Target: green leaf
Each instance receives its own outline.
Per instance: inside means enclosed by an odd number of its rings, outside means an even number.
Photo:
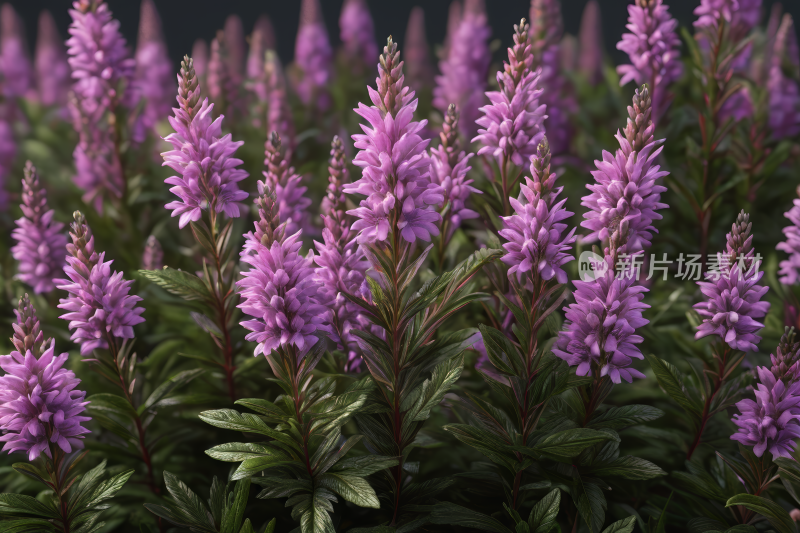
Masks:
[[[499,521],[492,517],[462,506],[453,503],[445,502],[434,506],[430,519],[433,524],[449,525],[453,525],[475,529],[492,533],[512,533],[512,531],[505,526]]]
[[[216,529],[209,519],[209,512],[204,502],[179,479],[168,471],[164,471],[164,480],[168,491],[172,497],[172,501],[168,501],[167,507],[147,503],[143,505],[152,513],[176,525],[190,528],[194,531],[199,531],[211,533],[216,533]]]
[[[253,458],[243,461],[231,477],[232,480],[239,480],[256,474],[265,470],[293,464],[298,462],[281,452],[277,452],[271,455]]]
[[[330,472],[337,472],[346,475],[364,477],[397,465],[399,461],[397,458],[373,455],[360,456],[348,458],[340,461],[330,468]]]
[[[335,529],[329,514],[332,510],[326,489],[319,488],[315,490],[313,496],[309,495],[304,501],[295,507],[292,512],[292,516],[296,519],[298,513],[300,520],[302,533],[335,533]],[[286,502],[289,505],[290,500]]]
[[[131,419],[136,418],[136,412],[129,402],[124,397],[113,394],[105,393],[98,393],[85,399],[90,402],[88,409],[91,411],[102,411]]]
[[[547,533],[555,526],[560,504],[561,497],[559,488],[555,488],[534,505],[528,519],[528,524],[530,533]]]
[[[619,407],[612,407],[592,418],[587,427],[594,429],[608,428],[618,430],[635,425],[655,420],[663,416],[664,412],[657,408],[646,405],[628,405]]]
[[[255,533],[255,531],[251,523],[249,518],[245,519],[244,523],[243,523],[241,528],[238,533]],[[273,530],[274,528],[274,523],[273,525]],[[275,520],[274,518],[273,521]]]
[[[267,525],[263,532],[261,533],[274,533],[276,526],[277,519],[273,518]]]
[[[436,366],[432,373],[431,378],[423,382],[419,396],[415,404],[409,411],[407,416],[410,421],[420,422],[429,419],[431,409],[441,403],[444,396],[459,378],[463,369],[463,357],[457,357],[452,359],[445,361]]]
[[[154,390],[143,404],[138,408],[139,414],[150,408],[169,394],[175,389],[188,383],[200,375],[204,373],[204,369],[193,369],[181,372],[170,378]]]
[[[256,415],[248,413],[240,413],[232,409],[219,409],[221,410],[205,411],[200,413],[199,418],[209,424],[216,427],[249,433],[256,433],[268,436],[279,441],[289,445],[295,444],[290,437],[269,427],[263,420]]]
[[[593,476],[602,477],[608,476],[634,480],[644,480],[666,475],[666,472],[652,462],[637,457],[629,456],[624,456],[604,464],[593,466],[591,472]]]
[[[613,523],[603,530],[603,533],[632,533],[634,529],[636,522],[636,517],[631,515],[630,517],[623,519]]]
[[[445,430],[451,433],[460,441],[474,448],[494,462],[506,468],[512,473],[516,473],[515,465],[517,464],[517,460],[508,444],[504,442],[495,434],[487,430],[465,424],[452,424],[443,427]]]
[[[260,443],[239,443],[235,442],[218,445],[204,452],[211,457],[218,460],[228,462],[240,462],[249,459],[272,455],[276,452],[265,445]]]
[[[338,494],[348,501],[358,506],[377,509],[380,508],[380,503],[374,490],[366,480],[360,477],[338,473],[328,472],[316,478],[316,485],[329,489]]]
[[[594,430],[586,428],[575,428],[566,430],[547,437],[540,443],[536,445],[534,449],[540,453],[558,457],[574,457],[578,455],[587,447],[609,440],[615,440],[619,441],[619,438],[609,433]]]
[[[55,532],[56,529],[53,523],[43,519],[24,519],[4,521],[0,521],[0,530],[4,533],[46,532]]]
[[[591,532],[599,532],[605,520],[605,511],[607,507],[607,503],[601,488],[594,484],[585,482],[579,479],[574,486],[573,495],[573,499],[580,514],[588,525]]]
[[[233,501],[231,506],[227,508],[222,521],[220,533],[237,533],[241,527],[243,517],[249,494],[249,489],[251,483],[249,477],[238,481],[236,484],[233,495]]]
[[[10,493],[2,493],[0,496],[0,514],[11,516],[32,515],[54,519],[61,519],[60,515],[52,505],[47,505],[30,496]]]
[[[212,301],[211,296],[202,280],[198,277],[190,273],[165,266],[162,270],[139,270],[138,273],[147,279],[163,288],[168,292],[189,301],[198,300]]]
[[[775,529],[780,533],[796,533],[796,527],[794,522],[785,509],[776,503],[768,499],[750,494],[742,493],[732,497],[726,502],[726,507],[730,507],[736,505],[740,505],[760,515],[764,516]]]
[[[650,364],[658,380],[659,385],[682,407],[689,412],[700,416],[703,408],[691,401],[684,391],[683,385],[684,379],[681,373],[674,365],[651,354],[645,353],[646,358]]]

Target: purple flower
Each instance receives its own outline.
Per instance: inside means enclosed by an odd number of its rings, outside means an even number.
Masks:
[[[719,21],[723,20],[731,26],[733,30],[739,33],[746,34],[758,23],[762,0],[701,0],[700,4],[693,12],[699,18],[694,22],[694,26],[699,29],[716,27]]]
[[[111,261],[104,262],[105,253],[96,254],[94,246],[94,238],[82,214],[76,211],[71,233],[72,243],[67,245],[68,257],[64,272],[69,279],[55,279],[56,287],[69,293],[67,299],[61,299],[58,307],[67,311],[61,318],[69,321],[69,329],[74,331],[70,339],[79,344],[82,355],[88,355],[95,349],[104,349],[109,347],[109,340],[115,343],[119,340],[134,338],[133,326],[145,321],[140,315],[144,312],[144,308],[134,306],[143,299],[137,296],[128,294],[133,281],[124,280],[122,272],[111,272]]]
[[[8,197],[5,186],[5,182],[8,175],[11,171],[17,151],[17,146],[15,141],[11,124],[6,120],[0,118],[0,211],[7,209],[8,203]]]
[[[26,165],[22,182],[22,203],[20,207],[24,216],[16,221],[17,228],[12,231],[12,236],[17,243],[11,250],[13,256],[19,263],[19,279],[33,288],[36,294],[51,292],[54,288],[54,278],[64,265],[64,248],[67,243],[66,237],[62,232],[63,224],[54,220],[55,210],[48,210],[45,190],[41,187],[36,170],[29,160]]]
[[[239,86],[243,78],[245,62],[245,55],[246,45],[242,21],[239,16],[235,14],[231,14],[227,18],[225,22],[223,31],[224,35],[224,45],[226,52],[226,61],[228,68],[228,73],[234,86]]]
[[[789,258],[780,262],[780,282],[790,285],[794,285],[800,282],[800,199],[794,199],[792,208],[783,215],[790,220],[791,224],[783,229],[786,240],[778,244],[776,248],[787,253]]]
[[[601,12],[597,0],[590,0],[586,5],[583,11],[578,36],[580,52],[578,62],[578,69],[588,80],[594,86],[601,80],[603,75],[604,53]]]
[[[508,159],[515,165],[524,166],[536,152],[536,148],[543,137],[546,106],[540,104],[539,98],[543,91],[538,87],[539,71],[531,72],[531,66],[533,61],[532,50],[528,38],[529,25],[523,19],[519,25],[515,25],[514,47],[508,49],[509,61],[504,64],[504,72],[497,72],[497,81],[501,91],[490,91],[485,94],[492,103],[479,109],[484,115],[475,122],[482,127],[472,142],[478,141],[483,145],[477,155],[490,154],[501,164],[504,157]]]
[[[142,268],[145,270],[160,270],[164,267],[163,260],[163,251],[159,242],[154,235],[150,235],[146,242],[142,258]]]
[[[365,0],[345,0],[339,19],[340,36],[346,56],[351,59],[364,65],[373,65],[378,56],[378,47],[375,39],[373,20]]]
[[[271,132],[276,131],[286,146],[288,160],[295,146],[295,129],[288,97],[288,89],[282,66],[278,54],[271,50],[266,53],[265,60],[264,73],[266,80],[266,88],[268,96],[267,125],[266,131]]]
[[[243,301],[239,306],[245,314],[256,318],[241,322],[242,326],[251,331],[245,339],[259,343],[253,355],[266,354],[280,347],[295,346],[301,353],[316,344],[316,331],[330,332],[330,328],[324,324],[327,300],[322,285],[314,275],[312,251],[305,258],[299,254],[301,231],[283,240],[274,240],[269,247],[259,242],[253,243],[252,253],[243,256],[243,260],[251,265],[251,269],[242,274],[243,278],[237,284],[240,288]]]
[[[800,131],[800,88],[797,83],[800,78],[800,54],[798,50],[797,38],[792,18],[789,14],[785,14],[778,30],[773,49],[767,85],[769,97],[769,124],[774,138],[779,139],[796,136]]]
[[[82,440],[89,430],[80,425],[90,417],[80,416],[89,402],[84,401],[86,392],[75,389],[80,382],[72,371],[63,368],[69,356],[68,352],[55,356],[55,339],[49,339],[49,347],[45,345],[34,310],[26,296],[20,302],[13,341],[16,346],[23,346],[27,343],[17,335],[31,336],[33,341],[27,350],[13,350],[10,355],[0,356],[0,367],[7,373],[0,378],[0,432],[4,433],[0,438],[4,442],[3,451],[27,453],[29,462],[34,460],[43,452],[52,459],[51,446],[57,446],[66,454],[83,447]]]
[[[172,216],[180,216],[179,227],[183,227],[191,221],[199,221],[203,210],[209,209],[219,213],[224,211],[228,216],[234,218],[240,216],[239,203],[248,197],[247,192],[239,190],[238,182],[248,177],[247,172],[237,168],[243,161],[232,156],[244,141],[233,142],[231,134],[222,135],[222,115],[214,120],[212,116],[213,107],[206,98],[198,109],[199,89],[191,58],[186,57],[182,63],[177,100],[179,104],[174,117],[169,117],[169,121],[176,132],[163,138],[173,146],[173,150],[163,153],[164,164],[179,174],[166,179],[166,183],[174,186],[169,190],[180,199],[166,205],[166,209],[173,209]]]
[[[458,125],[459,115],[455,105],[451,104],[448,108],[443,125],[443,130],[440,134],[441,144],[436,148],[430,150],[431,176],[433,183],[441,186],[441,191],[444,197],[443,205],[448,206],[446,213],[444,242],[448,242],[464,220],[478,218],[478,213],[466,207],[467,201],[472,193],[483,194],[479,190],[471,186],[473,180],[467,178],[467,174],[471,168],[468,164],[473,154],[466,154],[460,147],[458,136]]]
[[[699,315],[704,318],[695,335],[696,339],[715,334],[732,349],[744,351],[756,351],[761,338],[756,334],[764,325],[756,320],[766,316],[771,303],[760,301],[769,288],[758,285],[765,272],[758,271],[760,264],[754,257],[749,216],[742,211],[727,237],[727,252],[717,254],[716,270],[710,268],[706,275],[707,281],[699,281],[698,285],[706,300],[694,305]]]
[[[430,57],[430,50],[426,35],[424,10],[416,5],[411,11],[406,29],[404,45],[406,80],[409,86],[417,90],[433,86],[434,72]]]
[[[577,110],[577,104],[569,93],[568,85],[560,69],[560,43],[563,31],[559,0],[531,0],[530,15],[530,35],[534,58],[532,69],[542,67],[538,85],[543,91],[539,103],[547,106],[547,117],[545,125],[552,153],[557,155],[567,151],[572,134],[572,127],[568,116]]]
[[[27,96],[33,85],[33,72],[26,42],[23,23],[11,5],[5,2],[0,9],[0,73],[3,79],[2,92],[4,97],[11,99]]]
[[[141,5],[140,24],[135,57],[136,61],[135,77],[133,82],[137,97],[144,99],[144,108],[134,128],[132,135],[135,141],[142,142],[149,131],[153,130],[156,124],[170,113],[172,97],[175,91],[175,83],[172,77],[173,69],[162,33],[161,21],[153,0],[144,0]]]
[[[191,57],[192,58],[196,74],[202,91],[208,93],[207,82],[206,78],[208,69],[209,53],[209,47],[205,40],[201,39],[197,39],[193,44]]]
[[[291,235],[301,229],[307,233],[311,231],[308,209],[312,202],[304,196],[308,188],[302,185],[302,176],[296,173],[294,168],[289,165],[281,150],[281,140],[277,133],[272,131],[265,145],[265,164],[267,170],[263,171],[264,181],[259,183],[259,190],[267,185],[275,193],[279,210],[280,221],[287,224],[286,232]]]
[[[205,81],[208,95],[210,99],[218,108],[218,113],[223,113],[237,111],[237,107],[240,103],[237,96],[238,88],[229,58],[229,53],[226,47],[224,31],[219,30],[216,37],[211,42],[210,50]]]
[[[800,379],[800,342],[795,342],[795,337],[796,333],[794,327],[786,327],[784,333],[781,338],[775,354],[770,354],[770,357],[772,365],[770,371],[777,380],[782,380],[786,383],[791,385]]]
[[[476,134],[477,128],[475,122],[479,115],[479,109],[485,100],[484,92],[486,87],[491,55],[488,44],[491,32],[481,1],[475,0],[467,0],[464,11],[456,32],[452,37],[447,55],[439,64],[441,75],[436,77],[436,86],[433,92],[433,105],[444,114],[451,103],[456,104],[462,116],[460,127],[462,134],[470,139]]]
[[[413,114],[417,106],[413,91],[403,85],[402,63],[395,43],[389,38],[379,65],[378,90],[367,87],[374,106],[368,107],[361,102],[356,112],[370,123],[371,128],[362,124],[363,134],[353,135],[354,145],[359,151],[353,161],[354,165],[362,168],[361,179],[345,186],[345,193],[362,195],[367,198],[361,201],[360,207],[347,213],[357,218],[351,229],[359,231],[358,242],[362,244],[386,240],[394,223],[405,241],[413,242],[417,239],[428,241],[440,232],[436,226],[441,217],[433,208],[442,203],[443,197],[439,186],[431,182],[429,162],[425,151],[429,142],[419,136],[427,121],[413,122]]]
[[[275,50],[275,39],[271,21],[266,15],[262,15],[256,22],[252,33],[249,38],[249,50],[246,65],[246,80],[245,87],[252,92],[258,105],[259,122],[265,111],[264,107],[268,97],[267,82],[264,69],[265,55],[266,50]]]
[[[300,25],[297,33],[294,58],[297,74],[295,85],[296,90],[301,101],[306,105],[311,105],[322,111],[327,110],[331,103],[327,87],[333,76],[332,51],[324,21],[319,0],[302,0],[300,19]]]
[[[592,193],[582,198],[582,204],[589,209],[580,225],[592,231],[585,239],[588,243],[597,240],[605,241],[625,222],[629,229],[625,239],[624,252],[631,254],[641,251],[650,246],[651,232],[657,232],[652,223],[662,218],[657,211],[668,206],[660,201],[660,194],[667,189],[655,183],[658,179],[669,174],[656,164],[663,140],[652,141],[653,125],[650,119],[651,103],[647,87],[642,87],[641,91],[637,90],[633,99],[633,106],[628,108],[629,116],[624,138],[619,131],[616,136],[621,148],[614,154],[603,151],[603,161],[595,161],[597,170],[592,172],[596,183],[586,185]]]
[[[517,281],[524,286],[532,285],[530,279],[539,276],[546,281],[555,278],[558,283],[563,284],[567,282],[567,275],[561,267],[575,258],[568,252],[576,239],[574,227],[565,237],[563,233],[568,226],[562,222],[574,214],[564,209],[565,199],[555,203],[562,188],[554,188],[556,174],[551,171],[550,164],[551,154],[545,137],[539,145],[537,154],[532,157],[530,170],[533,178],[526,177],[518,199],[511,198],[510,203],[516,214],[502,218],[505,227],[498,233],[510,242],[503,245],[507,253],[500,259],[509,266],[508,275],[511,280],[516,273]]]
[[[49,11],[43,10],[39,17],[35,55],[35,66],[37,90],[40,103],[45,106],[58,106],[62,108],[66,105],[70,82],[70,70],[63,41],[60,36],[54,20]]]
[[[615,383],[620,383],[622,379],[630,383],[634,377],[645,378],[644,374],[630,366],[633,359],[644,359],[637,345],[644,339],[635,333],[637,329],[650,323],[642,315],[642,310],[650,307],[641,301],[647,289],[637,284],[632,275],[615,276],[613,260],[607,256],[605,273],[593,280],[586,281],[574,280],[575,290],[573,294],[576,302],[565,308],[567,322],[557,340],[552,352],[572,366],[577,366],[576,374],[580,376],[594,375],[607,376]]]
[[[679,23],[668,13],[668,7],[660,0],[636,0],[636,4],[628,6],[629,20],[627,27],[630,32],[623,34],[622,39],[617,45],[618,49],[628,54],[631,64],[617,66],[617,72],[621,75],[620,84],[625,85],[632,80],[638,85],[647,83],[653,98],[653,117],[657,122],[670,103],[671,97],[669,86],[678,80],[682,73],[682,63],[680,57],[680,40],[675,31]]]
[[[765,451],[769,451],[774,459],[780,457],[792,458],[792,453],[796,446],[796,440],[800,435],[800,425],[797,421],[800,417],[800,381],[788,385],[780,380],[776,380],[772,373],[765,367],[758,367],[759,383],[755,392],[756,400],[744,399],[736,404],[741,414],[734,415],[732,420],[740,429],[730,438],[748,446],[753,446],[753,451],[757,457],[761,457]]]

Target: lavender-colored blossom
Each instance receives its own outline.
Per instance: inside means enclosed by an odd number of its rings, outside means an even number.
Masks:
[[[471,209],[467,208],[467,201],[472,193],[483,194],[479,190],[471,186],[474,181],[466,177],[471,168],[468,164],[470,159],[474,155],[461,150],[458,135],[458,127],[459,115],[455,105],[451,104],[447,111],[443,125],[443,130],[440,134],[441,142],[439,146],[430,150],[431,176],[432,182],[441,186],[441,191],[444,197],[443,205],[447,206],[446,217],[443,221],[445,242],[448,242],[464,220],[478,218],[478,213]]]
[[[793,199],[793,207],[783,215],[792,223],[783,229],[786,240],[778,244],[776,248],[787,253],[789,258],[780,262],[779,267],[780,282],[790,285],[794,285],[800,283],[800,199]]]
[[[72,371],[64,368],[69,353],[55,354],[55,340],[44,341],[35,312],[26,295],[20,302],[12,340],[16,348],[10,355],[0,356],[0,367],[6,372],[0,379],[0,432],[4,433],[0,438],[0,442],[4,442],[3,451],[27,453],[29,462],[34,460],[43,452],[52,459],[51,446],[57,446],[66,454],[83,447],[82,438],[91,431],[81,426],[91,418],[82,415],[88,402],[84,401],[86,393],[76,388],[80,382]]]
[[[56,26],[54,19],[49,11],[43,10],[39,17],[35,55],[35,62],[36,82],[39,101],[43,106],[58,106],[62,108],[66,105],[70,82],[70,68],[67,62],[66,48]]]
[[[646,288],[637,284],[632,275],[617,276],[611,258],[606,256],[605,272],[592,281],[574,280],[575,290],[573,294],[576,303],[564,308],[567,321],[552,352],[572,366],[577,366],[576,374],[582,376],[592,375],[607,376],[616,384],[624,380],[630,383],[634,377],[645,378],[644,374],[630,366],[633,359],[644,359],[637,345],[644,340],[636,331],[650,322],[642,316],[642,310],[650,307],[642,302]]]
[[[365,0],[345,0],[339,19],[340,35],[344,51],[347,57],[366,66],[374,64],[378,56],[378,47],[375,39],[373,20]]]
[[[531,28],[529,33],[533,50],[533,69],[542,67],[538,85],[543,91],[539,103],[547,106],[547,117],[545,125],[552,153],[556,155],[567,152],[573,131],[569,116],[577,110],[577,104],[569,93],[569,87],[560,69],[560,43],[563,33],[563,28],[559,0],[531,0],[530,17]]]
[[[185,56],[179,76],[178,105],[174,117],[169,117],[169,122],[176,131],[163,139],[173,145],[173,150],[163,153],[164,164],[179,174],[166,179],[165,183],[174,186],[169,190],[180,199],[164,206],[173,210],[172,216],[180,216],[179,227],[183,228],[191,221],[200,220],[203,210],[209,209],[217,213],[225,212],[227,216],[234,218],[240,216],[240,202],[248,197],[247,192],[239,190],[238,182],[246,178],[249,173],[237,167],[243,162],[233,156],[244,141],[233,142],[231,134],[222,135],[222,115],[216,119],[212,118],[213,104],[209,104],[206,98],[198,108],[200,95],[197,79],[191,59]]]
[[[295,82],[295,88],[301,101],[306,105],[311,105],[322,111],[327,110],[331,102],[327,87],[333,77],[332,50],[325,25],[319,0],[302,0],[300,19],[300,25],[297,33],[294,59],[297,75]]]
[[[500,236],[508,240],[503,246],[507,253],[500,259],[509,266],[508,275],[512,280],[515,274],[517,282],[523,285],[532,285],[529,278],[541,277],[544,281],[555,278],[558,283],[563,284],[567,282],[567,275],[561,267],[575,258],[568,252],[576,240],[574,227],[568,234],[562,235],[568,226],[561,221],[569,218],[573,213],[563,208],[567,198],[557,202],[557,198],[563,188],[555,188],[556,175],[550,168],[551,153],[545,137],[538,147],[537,154],[531,157],[531,178],[526,177],[518,199],[511,198],[510,203],[516,214],[502,218],[505,228],[499,231]]]
[[[451,45],[454,40],[462,19],[463,11],[463,6],[461,0],[452,0],[448,9],[448,16],[445,37],[441,48],[439,51],[439,59],[446,60],[449,55]]]
[[[309,233],[311,229],[308,208],[312,203],[310,199],[304,196],[307,189],[302,183],[302,176],[296,173],[294,168],[290,166],[281,149],[281,137],[273,130],[265,144],[265,160],[264,183],[259,182],[259,187],[268,186],[270,190],[275,192],[279,209],[280,222],[287,224],[287,234],[293,234],[302,229],[305,233]]]
[[[23,22],[9,3],[4,3],[0,9],[0,75],[2,75],[2,93],[4,97],[11,99],[27,96],[33,85],[33,71],[28,51]]]
[[[461,113],[460,130],[465,137],[472,138],[477,132],[476,121],[480,114],[480,108],[485,100],[484,92],[486,87],[491,55],[488,44],[491,32],[481,0],[467,0],[462,18],[450,44],[448,55],[438,64],[442,75],[436,76],[436,86],[433,92],[433,105],[444,114],[451,103],[455,103]]]
[[[345,186],[345,192],[366,196],[357,209],[347,212],[357,218],[351,229],[358,231],[358,244],[373,243],[386,240],[390,231],[398,231],[405,241],[412,243],[418,239],[429,242],[432,235],[439,235],[437,225],[441,217],[433,208],[443,202],[440,186],[431,183],[429,162],[425,151],[429,142],[419,136],[427,121],[413,122],[413,114],[417,106],[413,91],[403,85],[402,63],[399,59],[399,50],[389,37],[378,67],[377,90],[367,87],[373,106],[368,107],[361,102],[356,112],[368,122],[369,126],[361,126],[365,133],[353,135],[354,145],[359,151],[352,163],[362,169],[361,179]]]
[[[720,20],[724,20],[734,31],[744,34],[748,33],[759,21],[762,0],[701,0],[699,5],[693,12],[699,18],[693,23],[697,29],[716,27]]]
[[[207,67],[206,82],[206,87],[209,98],[217,108],[217,113],[223,114],[239,110],[238,85],[235,74],[231,70],[231,64],[229,58],[229,53],[226,47],[224,31],[219,30],[211,43]]]
[[[741,414],[734,415],[732,420],[740,429],[730,438],[748,446],[753,446],[753,451],[757,457],[761,457],[765,451],[769,451],[774,459],[780,457],[792,458],[792,453],[796,446],[796,440],[800,435],[800,381],[788,385],[780,380],[776,380],[772,373],[766,367],[758,367],[759,383],[755,392],[755,401],[746,398],[736,404]]]
[[[544,122],[546,118],[546,105],[540,105],[539,71],[535,72],[531,71],[533,61],[532,50],[528,37],[529,24],[523,18],[519,25],[515,25],[514,46],[508,49],[508,62],[504,63],[504,70],[497,73],[497,80],[500,91],[490,91],[485,94],[492,103],[479,109],[484,115],[475,122],[481,127],[472,142],[479,141],[482,145],[477,155],[491,154],[501,165],[504,159],[510,160],[514,165],[523,166],[529,162],[544,135]]]
[[[0,211],[7,209],[8,203],[8,196],[5,185],[6,180],[11,171],[17,152],[17,145],[14,136],[12,127],[8,120],[3,115],[8,113],[8,109],[0,109],[0,112],[5,112],[0,115]]]
[[[779,139],[796,136],[800,131],[800,88],[797,83],[800,78],[800,53],[798,49],[797,37],[791,15],[787,13],[783,18],[775,38],[767,86],[769,97],[769,124],[774,138]]]
[[[620,86],[632,81],[639,85],[647,83],[653,99],[653,118],[657,121],[665,111],[671,99],[668,87],[680,78],[682,71],[682,63],[680,57],[680,40],[676,32],[678,22],[669,14],[668,7],[662,0],[636,0],[635,4],[628,6],[629,17],[627,27],[630,33],[623,34],[622,39],[617,45],[618,49],[628,54],[631,64],[617,66],[617,72],[621,75]]]
[[[227,17],[225,22],[223,31],[224,35],[224,43],[227,54],[226,59],[229,74],[232,78],[233,84],[238,86],[242,82],[244,70],[246,53],[246,44],[243,26],[241,18],[237,14],[232,14]]]
[[[418,90],[433,86],[434,71],[430,56],[430,49],[426,35],[424,10],[416,5],[411,11],[406,29],[404,45],[405,65],[405,78],[409,86]]]
[[[146,242],[142,258],[142,268],[145,270],[160,270],[164,267],[163,260],[163,251],[161,245],[154,235],[150,235]]]
[[[268,96],[268,103],[266,128],[268,132],[276,131],[285,144],[287,152],[286,156],[288,160],[295,146],[295,129],[289,100],[287,83],[279,57],[274,51],[266,51],[264,70],[266,88]]]
[[[246,80],[245,87],[252,92],[258,105],[259,122],[264,112],[268,94],[264,66],[266,50],[274,50],[275,46],[274,31],[270,19],[265,15],[260,15],[249,38],[249,48],[246,65]]]
[[[129,293],[133,281],[125,280],[122,272],[111,271],[112,261],[104,262],[105,252],[96,253],[93,236],[82,214],[76,211],[70,234],[73,243],[67,245],[68,257],[64,272],[69,279],[55,280],[56,287],[69,293],[67,299],[61,299],[58,307],[68,312],[59,317],[69,321],[69,329],[74,331],[70,339],[79,344],[82,355],[88,355],[95,349],[109,348],[109,340],[115,343],[124,339],[134,338],[133,326],[145,321],[140,315],[144,312],[144,308],[134,306],[143,299]]]
[[[559,47],[559,63],[561,71],[565,72],[569,72],[577,69],[578,62],[579,46],[577,38],[566,33],[562,38]]]
[[[274,240],[269,247],[259,242],[254,243],[251,254],[244,255],[242,260],[250,264],[251,269],[242,274],[243,278],[237,284],[241,290],[242,303],[238,306],[245,314],[256,318],[240,322],[250,332],[245,339],[258,343],[253,355],[266,354],[280,347],[294,346],[301,353],[315,344],[317,331],[329,332],[330,328],[323,322],[327,309],[326,295],[321,284],[314,275],[312,251],[305,258],[299,254],[301,246],[300,237],[301,231],[283,240]]]
[[[662,149],[663,140],[653,141],[654,128],[651,118],[651,101],[647,87],[643,86],[640,90],[636,90],[632,106],[628,106],[629,120],[624,132],[615,134],[620,146],[614,155],[604,150],[602,161],[594,161],[598,170],[591,172],[596,182],[586,186],[592,193],[582,198],[581,204],[589,209],[581,225],[591,231],[584,241],[608,240],[624,221],[629,231],[624,237],[624,251],[631,255],[649,247],[653,232],[657,232],[652,223],[662,218],[657,211],[668,206],[660,201],[660,194],[667,189],[656,182],[660,179],[669,173],[662,171],[656,161]]]
[[[706,281],[697,282],[706,300],[694,305],[698,314],[704,318],[695,335],[696,339],[715,334],[733,350],[756,351],[761,338],[756,334],[764,325],[756,320],[765,316],[770,307],[770,302],[760,301],[769,289],[758,284],[765,272],[759,271],[760,263],[754,259],[754,254],[749,216],[742,211],[727,236],[727,248],[725,252],[717,254],[717,268],[706,272]]]
[[[593,86],[601,80],[603,75],[604,53],[601,12],[598,0],[590,0],[586,5],[582,14],[578,36],[580,49],[578,61],[578,69],[588,80]]]
[[[201,39],[197,39],[193,44],[191,57],[192,57],[195,70],[202,92],[208,94],[207,80],[206,79],[208,69],[209,53],[209,47],[205,40]]]
[[[161,21],[153,0],[144,0],[141,5],[140,23],[135,56],[136,66],[134,81],[134,89],[138,98],[144,99],[144,106],[142,113],[134,127],[132,135],[135,142],[142,142],[149,131],[153,130],[157,123],[168,115],[171,109],[172,96],[175,92],[175,83],[172,77],[173,71],[162,32]]]
[[[64,264],[64,248],[68,242],[62,231],[63,224],[54,220],[55,211],[48,208],[45,189],[40,185],[36,170],[29,160],[26,165],[22,182],[22,203],[20,207],[24,216],[16,221],[17,226],[12,232],[12,236],[17,243],[11,250],[13,258],[19,262],[19,272],[17,278],[32,287],[36,294],[51,292],[54,288],[54,278],[61,270]]]
[[[800,342],[795,342],[796,332],[794,327],[785,327],[785,331],[780,340],[775,354],[770,354],[771,365],[770,370],[776,380],[783,380],[786,384],[791,384],[800,380]]]

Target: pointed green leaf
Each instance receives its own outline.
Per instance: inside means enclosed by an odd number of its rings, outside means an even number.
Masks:
[[[211,457],[218,460],[228,462],[240,462],[248,459],[266,456],[273,455],[274,451],[266,445],[259,443],[237,443],[236,442],[218,445],[204,452]]]
[[[621,477],[625,479],[638,480],[644,480],[666,475],[666,472],[652,462],[637,457],[629,456],[622,456],[610,462],[599,465],[592,465],[591,472],[593,476],[602,477]]]
[[[203,281],[198,277],[190,273],[168,267],[165,267],[161,270],[139,270],[138,273],[145,278],[163,288],[168,292],[189,301],[196,300],[202,300],[211,301],[212,299]]]
[[[664,415],[663,411],[657,408],[646,405],[628,405],[619,407],[612,407],[601,413],[593,417],[586,427],[594,429],[608,428],[617,430],[658,419]]]
[[[750,494],[742,493],[732,497],[726,502],[726,507],[730,507],[736,505],[740,505],[756,513],[765,517],[773,528],[780,533],[796,533],[797,530],[794,522],[787,511],[781,506],[769,499]]]
[[[249,494],[249,490],[251,482],[249,478],[238,480],[233,493],[233,503],[228,509],[220,529],[220,533],[237,533],[241,527],[243,517]]]
[[[636,522],[636,518],[634,515],[629,517],[615,522],[602,531],[605,533],[632,533],[634,529]]]
[[[203,369],[193,369],[181,372],[173,376],[156,388],[138,410],[140,414],[151,407],[164,398],[174,390],[188,383],[205,372]]]
[[[453,503],[446,502],[435,505],[430,519],[433,524],[452,525],[470,528],[491,533],[511,533],[513,532],[495,518],[476,511]]]
[[[559,510],[561,497],[559,488],[555,488],[534,505],[528,519],[528,523],[530,533],[548,533],[556,524],[556,520]]]
[[[682,407],[689,412],[699,416],[702,411],[702,406],[698,405],[691,401],[684,391],[684,379],[680,371],[674,365],[651,354],[645,353],[646,358],[650,364],[658,380],[659,385]]]
[[[609,440],[615,440],[614,435],[608,433],[585,428],[576,428],[559,432],[546,438],[540,443],[535,446],[535,451],[545,454],[558,457],[574,457],[578,455],[587,447]],[[616,441],[620,440],[617,436]]]
[[[364,478],[339,473],[329,472],[320,476],[316,479],[316,483],[320,486],[328,489],[338,494],[348,501],[358,506],[377,509],[380,508],[380,503],[374,490]]]

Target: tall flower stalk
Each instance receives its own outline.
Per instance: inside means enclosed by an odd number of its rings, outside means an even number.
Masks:
[[[57,106],[63,110],[67,104],[70,81],[70,69],[67,59],[66,49],[51,13],[45,9],[39,16],[34,64],[38,97],[41,104],[45,106]]]
[[[302,0],[300,19],[300,25],[297,33],[295,47],[295,72],[296,76],[293,80],[295,88],[300,99],[304,104],[320,111],[326,111],[331,106],[331,98],[327,87],[333,76],[333,54],[322,14],[322,9],[319,0]]]
[[[263,171],[264,181],[259,183],[259,188],[269,187],[275,193],[279,210],[280,220],[287,225],[287,232],[291,235],[302,229],[308,234],[311,229],[308,208],[311,204],[311,200],[304,196],[308,188],[302,185],[302,176],[296,173],[294,168],[289,166],[289,162],[282,148],[281,137],[273,130],[265,144],[265,157],[264,164],[267,170]]]

